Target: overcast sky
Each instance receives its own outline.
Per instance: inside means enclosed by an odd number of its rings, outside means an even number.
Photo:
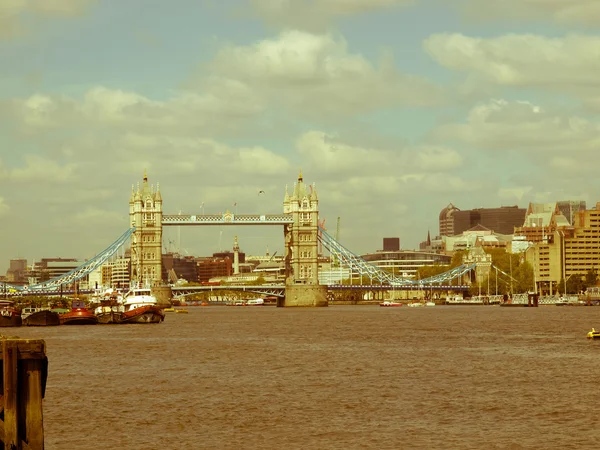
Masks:
[[[207,212],[280,213],[286,184],[293,185],[301,168],[307,183],[315,182],[326,227],[332,234],[340,216],[340,242],[357,254],[381,249],[383,237],[400,237],[403,249],[414,249],[429,231],[438,234],[438,212],[450,202],[462,209],[573,199],[586,200],[591,207],[599,199],[598,154],[600,146],[600,0],[173,0],[1,0],[0,13],[0,272],[4,273],[11,258],[37,259],[54,256],[88,258],[104,249],[126,229],[131,185],[140,182],[146,168],[151,183],[160,183],[166,214]],[[231,248],[236,234],[243,252],[253,254],[283,250],[283,233],[280,227],[208,227],[165,230],[164,247],[200,256]]]

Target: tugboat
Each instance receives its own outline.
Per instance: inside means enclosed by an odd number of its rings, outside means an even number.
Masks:
[[[22,318],[21,313],[19,309],[15,308],[13,301],[9,300],[0,300],[0,327],[18,327],[22,325]]]
[[[90,310],[86,306],[84,301],[76,300],[72,300],[71,310],[67,312],[60,315],[60,321],[61,325],[92,325],[98,323],[98,317]]]
[[[105,293],[100,299],[100,304],[95,308],[94,313],[98,318],[98,323],[103,324],[116,324],[121,323],[122,316],[125,309],[123,305],[123,298],[119,293],[111,289]]]
[[[124,311],[121,316],[121,323],[135,323],[139,324],[158,323],[162,322],[165,316],[161,307],[159,307],[156,297],[151,294],[151,290],[147,288],[134,288],[125,295],[124,304]]]
[[[591,331],[587,333],[587,338],[592,339],[600,339],[600,331],[596,331],[593,327]]]

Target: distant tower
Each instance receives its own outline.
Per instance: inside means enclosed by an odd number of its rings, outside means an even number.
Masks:
[[[239,249],[238,238],[236,235],[234,238],[234,247],[233,245],[234,256],[233,271],[234,275],[238,275],[239,273]]]
[[[286,291],[285,306],[327,306],[326,292],[328,288],[319,285],[318,270],[318,199],[316,189],[314,185],[306,187],[301,172],[290,196],[287,186],[283,204],[283,213],[292,215],[293,223],[284,227]]]
[[[130,225],[135,228],[131,244],[131,286],[153,286],[161,281],[162,258],[162,197],[160,193],[158,183],[155,191],[153,186],[149,186],[146,172],[145,170],[141,190],[139,183],[135,192],[133,185],[130,201]]]

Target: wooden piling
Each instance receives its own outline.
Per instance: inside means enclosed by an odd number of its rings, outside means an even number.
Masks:
[[[48,362],[45,350],[45,341],[1,337],[0,341],[2,346],[1,377],[3,395],[0,407],[0,443],[5,450],[44,450],[44,440],[42,402],[45,392]]]

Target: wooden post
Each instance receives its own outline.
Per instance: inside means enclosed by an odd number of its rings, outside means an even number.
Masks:
[[[4,421],[0,420],[0,448],[15,450],[44,450],[44,443],[42,401],[44,395],[47,373],[47,360],[44,341],[1,337],[0,341],[2,346],[2,353],[3,397],[0,401],[0,406],[4,412]]]
[[[17,357],[18,351],[17,346],[17,342],[13,340],[5,340],[3,343],[3,375],[4,415],[4,448],[12,450],[18,448],[18,425],[17,402],[17,385],[18,381],[17,372]]]

